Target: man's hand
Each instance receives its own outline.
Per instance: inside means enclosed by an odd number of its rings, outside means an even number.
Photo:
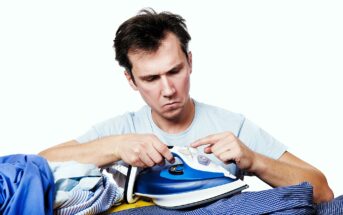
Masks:
[[[123,136],[122,141],[117,144],[115,150],[115,155],[128,164],[138,167],[151,167],[157,164],[163,164],[165,159],[170,162],[174,162],[174,159],[167,145],[161,142],[155,135],[151,134],[128,134]]]
[[[225,132],[217,134],[211,135],[198,140],[191,144],[192,147],[198,147],[202,145],[209,145],[203,149],[206,154],[212,153],[220,160],[227,164],[234,162],[240,169],[250,171],[253,165],[255,157],[255,153],[251,150],[245,145],[234,135],[230,132]]]

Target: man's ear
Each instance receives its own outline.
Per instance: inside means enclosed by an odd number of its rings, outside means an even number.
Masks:
[[[129,72],[125,70],[124,73],[127,80],[132,89],[136,91],[137,89],[137,88]]]
[[[190,66],[191,70],[190,73],[192,73],[192,54],[190,50],[188,53],[188,62]]]

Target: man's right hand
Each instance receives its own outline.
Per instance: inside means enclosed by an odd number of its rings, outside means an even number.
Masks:
[[[122,136],[121,141],[117,143],[114,151],[115,155],[126,163],[138,167],[151,167],[157,164],[163,164],[164,160],[165,159],[172,163],[174,162],[174,158],[169,149],[167,145],[161,142],[155,135],[151,134],[127,134]]]

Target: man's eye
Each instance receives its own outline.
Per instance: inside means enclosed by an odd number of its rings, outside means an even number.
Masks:
[[[158,79],[157,78],[156,76],[152,76],[150,77],[149,77],[145,79],[146,81],[151,82]]]
[[[178,74],[179,72],[179,70],[173,70],[168,73],[172,74]]]

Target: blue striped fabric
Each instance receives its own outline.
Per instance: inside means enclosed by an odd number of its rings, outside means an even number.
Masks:
[[[205,214],[231,214],[240,215],[259,214],[298,215],[315,214],[315,206],[312,202],[313,195],[312,192],[312,186],[307,182],[297,185],[277,188],[255,192],[244,192],[229,198],[225,198],[211,204],[198,208],[186,210],[170,210],[161,208],[156,206],[152,206],[126,210],[115,213],[116,215],[153,214],[173,215],[178,214],[194,215]]]
[[[122,194],[122,189],[118,187],[115,183],[111,182],[107,176],[103,176],[99,182],[95,190],[93,191],[76,190],[72,192],[72,196],[69,200],[65,202],[58,208],[54,210],[54,215],[68,215],[75,214],[79,215],[86,214],[95,214],[106,211],[108,209],[112,206],[121,201],[123,197]]]
[[[70,198],[60,206],[58,208],[62,209],[63,208],[65,209],[76,205],[83,204],[81,203],[85,202],[93,196],[93,192],[87,190],[87,191],[82,190],[78,190],[73,192],[72,191]]]
[[[317,204],[317,214],[320,215],[342,215],[343,213],[343,195],[337,197],[333,200],[329,202],[319,204],[318,206]]]

